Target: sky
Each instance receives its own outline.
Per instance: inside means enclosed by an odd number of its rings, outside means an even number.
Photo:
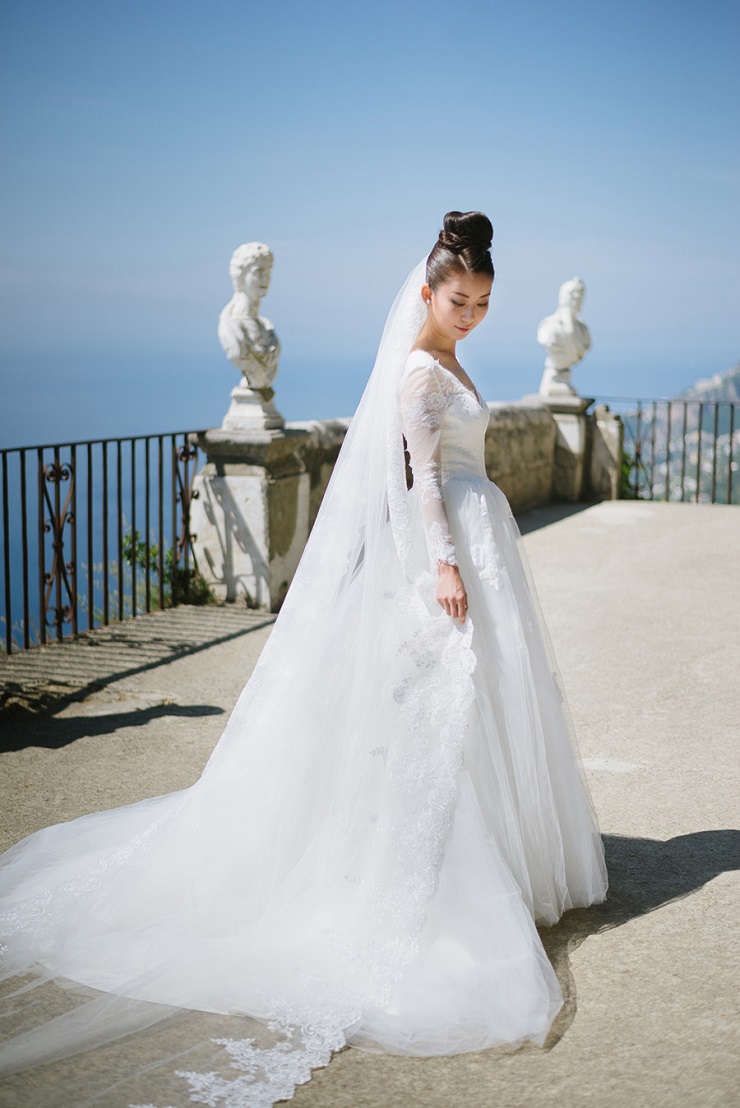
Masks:
[[[1,239],[0,446],[218,426],[238,378],[215,337],[218,314],[231,295],[228,259],[240,242],[264,241],[276,256],[272,284],[261,310],[277,328],[283,350],[275,386],[277,406],[288,420],[352,415],[367,380],[387,310],[407,271],[432,248],[446,210],[483,209],[493,221],[496,279],[489,318],[458,350],[460,360],[487,400],[512,400],[538,389],[544,354],[535,339],[537,323],[555,308],[561,282],[577,274],[587,284],[582,316],[592,332],[593,349],[573,374],[582,395],[670,397],[697,378],[726,370],[740,358],[740,66],[740,5],[728,2],[490,0],[346,3],[225,0],[64,0],[6,0],[0,26]]]

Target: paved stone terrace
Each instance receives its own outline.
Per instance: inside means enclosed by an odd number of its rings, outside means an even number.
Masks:
[[[611,886],[608,902],[593,911],[567,913],[559,925],[542,933],[567,999],[545,1047],[427,1059],[408,1059],[344,1050],[295,1093],[295,1108],[718,1108],[737,1104],[740,1048],[737,1029],[738,953],[731,933],[738,915],[737,755],[740,581],[740,510],[733,506],[606,502],[588,506],[552,507],[520,516],[525,546],[555,648],[607,847]],[[117,626],[72,644],[0,661],[0,682],[8,706],[0,716],[3,743],[0,833],[4,847],[41,825],[188,785],[196,779],[268,635],[273,617],[236,608],[184,608]],[[91,1079],[90,1061],[70,1059],[8,1080],[0,1088],[0,1103],[15,1108],[77,1108]],[[167,1104],[181,1108],[190,1104],[179,1085],[167,1090]],[[97,1074],[111,1075],[114,1055],[98,1050]],[[132,1102],[112,1093],[104,1108]]]

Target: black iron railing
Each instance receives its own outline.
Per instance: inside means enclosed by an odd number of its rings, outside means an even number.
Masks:
[[[195,585],[189,522],[192,485],[200,457],[188,431],[158,435],[108,439],[0,450],[2,561],[1,649],[9,653],[191,599]]]
[[[624,428],[621,493],[624,498],[740,504],[740,481],[737,476],[740,453],[740,421],[737,410],[740,402],[691,399],[635,399],[620,397],[599,397],[597,403],[606,402],[610,410],[620,415]]]

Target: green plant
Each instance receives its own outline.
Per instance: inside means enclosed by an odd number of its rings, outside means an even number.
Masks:
[[[164,607],[170,607],[184,602],[190,604],[201,605],[215,602],[215,597],[209,585],[199,573],[196,566],[187,569],[176,561],[173,547],[168,547],[164,554],[164,570],[162,584],[164,591]],[[160,550],[157,543],[151,543],[148,547],[138,530],[133,533],[129,532],[123,538],[123,557],[129,566],[146,571],[148,551],[149,570],[154,578],[159,579]]]
[[[24,619],[13,620],[11,627],[13,653],[24,649]],[[40,643],[40,632],[38,624],[34,616],[29,616],[29,639],[31,647]],[[0,616],[0,655],[7,653],[7,637],[6,633],[7,621],[5,614]]]
[[[639,470],[636,455],[623,450],[621,460],[619,494],[620,498],[625,499],[640,499],[639,489],[637,483],[639,479]],[[633,471],[635,475],[635,483],[633,484],[632,477]]]

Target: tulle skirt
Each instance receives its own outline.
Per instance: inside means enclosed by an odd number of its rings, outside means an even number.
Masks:
[[[458,1053],[529,1040],[541,1044],[563,1001],[560,989],[534,924],[554,924],[566,910],[602,902],[608,889],[603,848],[590,798],[577,758],[573,729],[559,671],[518,528],[505,495],[491,480],[464,475],[445,479],[445,504],[467,593],[476,663],[472,675],[475,692],[458,781],[458,798],[437,889],[430,902],[418,952],[395,987],[392,1003],[381,1011],[364,1013],[361,1029],[350,1038],[352,1045],[404,1054],[428,1055]]]

